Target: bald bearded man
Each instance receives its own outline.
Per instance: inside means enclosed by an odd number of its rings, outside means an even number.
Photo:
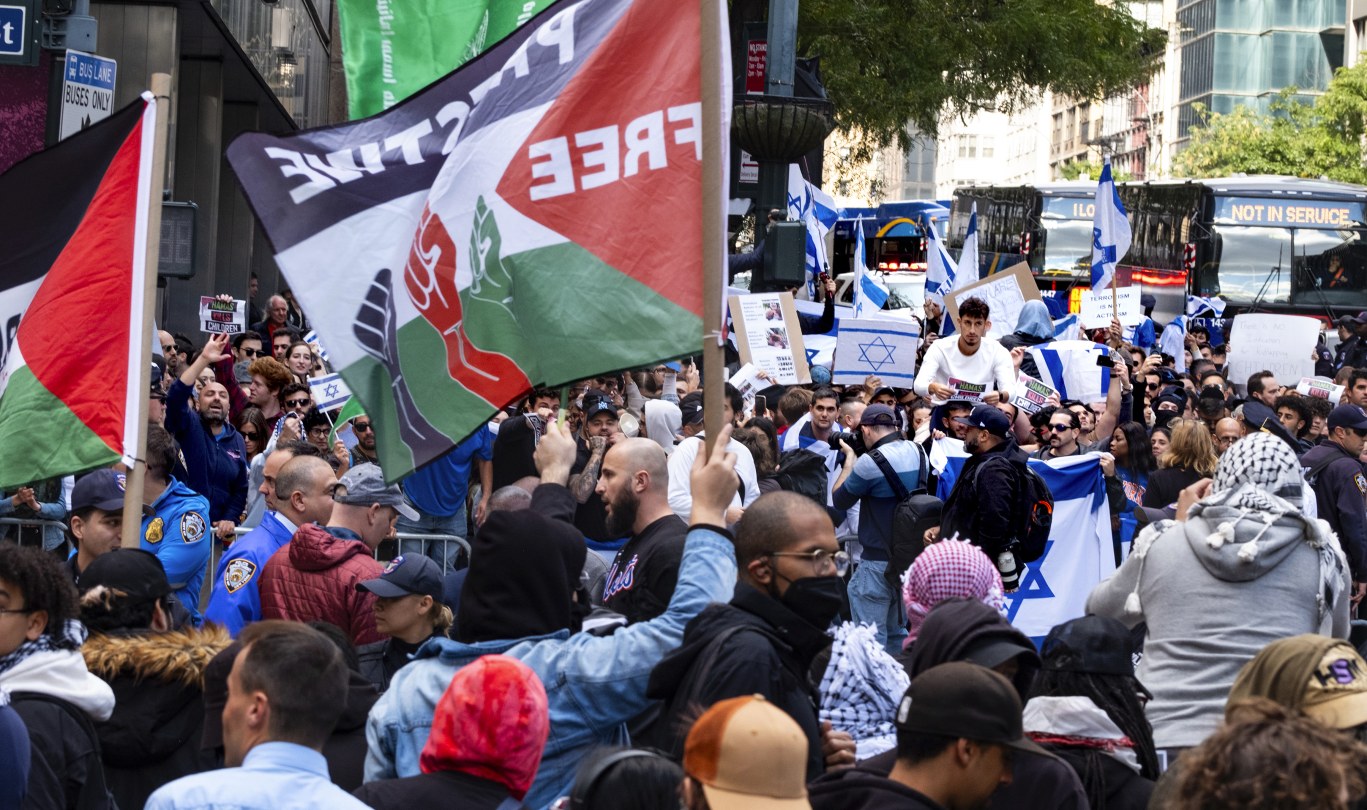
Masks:
[[[629,624],[649,620],[664,613],[674,592],[688,527],[688,523],[673,513],[668,501],[667,457],[660,445],[648,439],[634,438],[620,441],[609,449],[604,457],[596,491],[606,506],[606,526],[612,537],[632,536],[618,552],[605,580],[603,602],[608,608],[625,616]]]

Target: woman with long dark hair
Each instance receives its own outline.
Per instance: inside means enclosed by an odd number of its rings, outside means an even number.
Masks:
[[[1125,498],[1120,510],[1116,515],[1116,523],[1113,527],[1122,544],[1132,541],[1136,528],[1135,508],[1142,505],[1150,474],[1156,469],[1157,464],[1152,451],[1149,436],[1143,425],[1133,420],[1119,425],[1112,431],[1109,443],[1109,452],[1115,457],[1115,474],[1121,483]]]

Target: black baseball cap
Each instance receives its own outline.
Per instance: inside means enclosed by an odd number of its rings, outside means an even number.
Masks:
[[[71,512],[89,508],[93,508],[103,512],[121,512],[124,507],[124,499],[126,484],[126,475],[107,468],[91,472],[79,478],[73,488],[71,498]],[[150,516],[154,513],[150,506],[143,505],[143,514]]]
[[[952,421],[985,430],[989,433],[1006,439],[1011,427],[1011,422],[1004,412],[994,406],[984,404],[980,404],[975,406],[967,417],[956,417]]]
[[[1130,646],[1130,632],[1126,626],[1114,618],[1090,615],[1065,622],[1051,629],[1041,647],[1043,670],[1109,675],[1134,676],[1134,667]]]
[[[590,420],[597,415],[605,412],[610,413],[616,418],[618,410],[606,393],[597,389],[590,389],[582,396],[582,408],[585,420]]]
[[[900,423],[894,411],[889,406],[878,404],[873,404],[866,407],[860,420],[860,426],[871,426],[900,427]]]
[[[100,586],[124,592],[132,599],[139,602],[159,599],[172,592],[163,565],[155,555],[142,549],[117,549],[111,552],[102,554],[81,571],[80,586],[82,594]]]
[[[681,425],[688,425],[703,421],[704,416],[703,401],[703,392],[695,391],[684,396],[679,405],[681,413]]]
[[[1327,423],[1329,429],[1340,427],[1355,429],[1367,429],[1367,414],[1360,407],[1350,404],[1341,404],[1333,409],[1328,418]]]
[[[443,578],[439,566],[427,556],[417,553],[397,556],[385,568],[380,577],[355,584],[358,591],[367,591],[383,598],[399,598],[411,595],[427,595],[440,602],[443,592]]]
[[[1053,756],[1023,735],[1022,706],[1016,690],[1005,677],[980,665],[962,661],[939,664],[923,672],[913,680],[903,696],[894,717],[895,726],[902,731],[954,738],[963,738],[1001,745],[1023,752],[1043,756]]]

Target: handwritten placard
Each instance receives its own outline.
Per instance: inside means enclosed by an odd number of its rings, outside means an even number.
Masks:
[[[1081,290],[1080,313],[1082,324],[1086,329],[1104,328],[1109,327],[1113,318],[1118,318],[1122,326],[1133,326],[1139,324],[1144,318],[1140,299],[1141,291],[1139,287],[1132,286],[1116,288],[1114,306],[1111,288],[1099,290]]]
[[[959,322],[958,310],[960,305],[969,298],[976,297],[988,304],[991,325],[987,335],[998,339],[1014,332],[1019,318],[1020,311],[1027,300],[1042,300],[1028,265],[1022,262],[957,290],[946,298],[945,306],[957,329]]]
[[[1314,377],[1314,352],[1320,330],[1320,321],[1312,317],[1258,313],[1243,313],[1234,319],[1229,343],[1230,347],[1225,376],[1235,384],[1241,394],[1245,394],[1246,382],[1251,375],[1263,370],[1271,371],[1279,381]]]
[[[244,300],[221,301],[214,297],[202,296],[200,300],[200,319],[202,332],[216,334],[238,334],[246,331],[246,304]]]

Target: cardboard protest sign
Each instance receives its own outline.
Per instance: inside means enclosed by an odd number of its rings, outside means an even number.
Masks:
[[[1054,389],[1041,381],[1024,373],[1019,373],[1017,383],[1010,402],[1023,412],[1030,414],[1038,413],[1048,403],[1049,398],[1058,395]]]
[[[1304,396],[1326,399],[1333,405],[1337,406],[1340,402],[1345,391],[1345,386],[1334,384],[1332,380],[1324,377],[1303,377],[1296,387],[1296,391]]]
[[[1320,330],[1320,321],[1312,317],[1257,313],[1244,313],[1234,319],[1226,370],[1227,377],[1241,394],[1245,393],[1247,379],[1253,374],[1263,370],[1271,371],[1278,380],[1295,380],[1314,376],[1314,352]]]
[[[956,290],[946,297],[945,306],[957,330],[959,321],[958,310],[960,303],[972,297],[980,298],[989,305],[991,326],[988,335],[998,339],[1014,332],[1021,309],[1027,300],[1042,300],[1037,286],[1027,264],[1023,262]]]
[[[809,383],[811,379],[802,336],[791,294],[784,292],[752,294],[728,297],[729,309],[735,329],[736,343],[742,363],[750,363],[768,374],[772,383],[788,385]]]
[[[1138,286],[1116,288],[1115,301],[1119,308],[1117,317],[1113,302],[1112,294],[1109,288],[1098,291],[1088,289],[1081,291],[1081,321],[1084,328],[1091,329],[1109,327],[1113,318],[1118,318],[1122,326],[1133,326],[1139,324],[1144,318],[1140,299],[1141,291]]]
[[[910,389],[916,373],[916,356],[920,341],[919,328],[915,322],[889,319],[842,319],[839,324],[832,378],[832,383],[859,385],[870,375],[881,377],[886,385]]]
[[[199,314],[202,332],[213,334],[238,334],[246,331],[246,302],[242,300],[234,300],[230,302],[221,301],[209,296],[201,296]]]

